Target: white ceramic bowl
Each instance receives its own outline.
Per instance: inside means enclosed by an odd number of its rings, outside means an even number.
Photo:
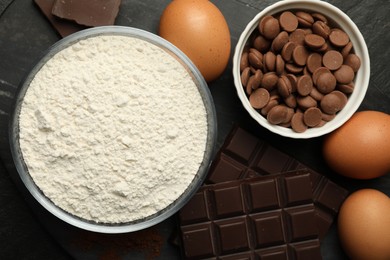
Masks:
[[[368,87],[370,74],[370,64],[368,50],[364,38],[356,25],[346,14],[336,7],[324,1],[314,0],[309,1],[305,0],[283,0],[269,6],[256,15],[248,24],[242,33],[236,46],[233,58],[233,69],[234,83],[239,97],[243,105],[250,115],[254,119],[262,126],[274,133],[287,137],[294,138],[311,138],[321,136],[331,132],[345,123],[356,111],[362,102],[366,93]],[[288,10],[301,10],[311,12],[317,12],[321,13],[343,30],[348,34],[353,45],[354,51],[361,59],[361,66],[354,79],[355,87],[354,91],[349,97],[348,101],[345,107],[337,114],[335,118],[323,126],[315,128],[310,128],[302,133],[298,133],[289,128],[279,126],[270,124],[267,120],[250,105],[248,98],[241,83],[240,74],[240,61],[243,50],[247,43],[249,38],[253,31],[257,29],[259,21],[266,15],[273,15]]]

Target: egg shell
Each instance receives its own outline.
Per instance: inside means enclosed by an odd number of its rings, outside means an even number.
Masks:
[[[377,111],[362,111],[356,113],[342,126],[324,138],[323,149],[324,159],[333,170],[344,176],[357,179],[371,179],[385,175],[390,171],[390,115]]]
[[[379,191],[372,189],[361,189],[353,193],[345,200],[340,209],[338,219],[338,232],[341,244],[345,252],[351,259],[360,260],[369,260],[373,259],[378,260],[390,259],[390,198],[385,194]]]
[[[207,0],[174,0],[166,7],[161,16],[159,27],[159,35],[173,44],[186,54],[197,67],[207,82],[210,82],[218,78],[225,70],[229,60],[231,48],[230,31],[227,23],[221,11],[212,3]]]

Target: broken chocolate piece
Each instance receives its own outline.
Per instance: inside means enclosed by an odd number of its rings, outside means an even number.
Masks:
[[[84,29],[88,27],[86,27],[75,23],[74,22],[62,19],[55,16],[51,13],[53,5],[55,0],[34,0],[37,5],[40,9],[41,11],[46,17],[59,34],[63,37],[65,37],[71,34]]]
[[[70,0],[55,0],[52,10],[52,14],[58,17],[69,20],[73,21],[81,25],[90,26],[96,26],[113,25],[118,14],[121,0],[76,0],[78,1]]]

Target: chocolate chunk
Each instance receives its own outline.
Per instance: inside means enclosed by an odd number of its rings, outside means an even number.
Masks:
[[[57,17],[52,14],[52,8],[55,1],[56,0],[34,0],[34,1],[41,11],[49,21],[51,24],[60,35],[60,36],[65,37],[73,33],[84,29],[88,27],[77,24],[71,21],[65,20]]]
[[[52,10],[52,14],[58,17],[69,20],[73,21],[81,25],[90,26],[96,26],[113,25],[119,11],[121,0],[102,0],[84,1],[62,0],[55,0]]]

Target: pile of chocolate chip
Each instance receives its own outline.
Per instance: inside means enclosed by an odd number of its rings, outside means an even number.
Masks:
[[[293,12],[285,11],[273,16],[269,15],[262,18],[255,30],[250,37],[240,59],[241,82],[248,96],[251,106],[267,119],[269,123],[286,127],[290,127],[296,132],[304,132],[309,128],[322,126],[327,122],[333,119],[336,115],[346,104],[349,96],[354,90],[354,78],[361,64],[360,58],[353,51],[353,46],[347,33],[331,24],[323,14],[300,11]]]

